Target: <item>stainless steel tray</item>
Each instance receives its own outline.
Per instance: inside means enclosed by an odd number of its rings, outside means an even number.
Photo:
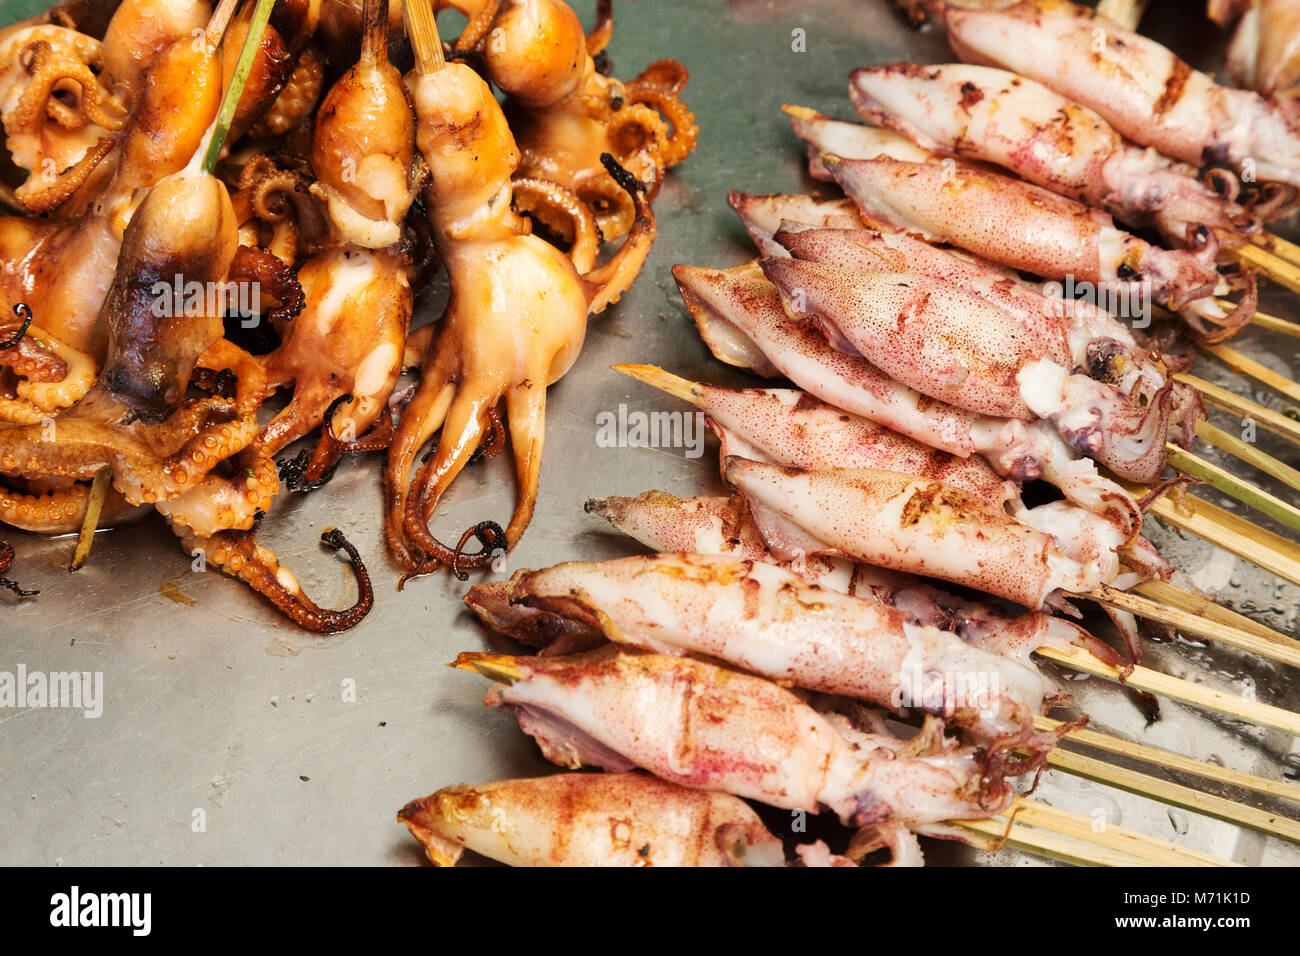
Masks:
[[[5,532],[18,551],[17,577],[42,595],[23,606],[0,606],[0,670],[103,672],[104,711],[98,720],[60,709],[0,709],[0,862],[12,864],[414,864],[424,857],[393,815],[408,800],[449,784],[545,772],[548,766],[507,714],[481,707],[482,680],[442,666],[459,650],[510,646],[480,628],[459,603],[465,587],[445,575],[417,580],[399,594],[382,546],[378,460],[346,462],[328,487],[308,496],[282,496],[260,535],[323,606],[347,606],[354,595],[345,567],[315,545],[321,529],[337,524],[358,544],[376,580],[376,607],[367,619],[349,634],[321,640],[298,631],[237,581],[215,572],[196,573],[159,520],[99,534],[90,565],[72,576],[64,570],[73,542]],[[685,314],[668,270],[673,263],[733,265],[753,254],[724,200],[727,187],[763,192],[807,189],[799,150],[778,108],[788,101],[851,117],[843,81],[850,67],[902,58],[934,62],[950,58],[940,35],[912,33],[884,0],[824,0],[807,3],[660,1],[618,4],[612,55],[617,73],[629,75],[657,57],[677,57],[693,70],[687,96],[702,129],[699,149],[670,179],[656,203],[661,235],[637,286],[592,324],[579,366],[551,391],[540,504],[532,526],[509,562],[511,568],[630,554],[634,548],[581,508],[587,496],[661,489],[682,495],[719,490],[714,446],[693,460],[680,449],[615,449],[597,445],[597,414],[607,411],[681,407],[607,368],[615,362],[648,362],[724,384],[746,380],[710,358]],[[1149,727],[1122,692],[1095,679],[1068,684],[1097,727],[1271,778],[1300,775],[1300,750],[1293,739],[1165,703],[1161,720]],[[1059,806],[1248,864],[1297,864],[1298,848],[1081,780],[1050,772],[1037,796]],[[1300,591],[1202,542],[1156,530],[1155,538],[1168,557],[1229,604],[1293,633]],[[1260,699],[1297,709],[1300,691],[1286,669],[1224,650],[1148,645],[1151,666],[1233,692],[1251,680]],[[513,503],[513,481],[505,460],[473,466],[456,482],[435,525],[446,537],[483,518],[504,519]],[[1252,329],[1235,346],[1289,376],[1300,370],[1295,341]],[[1038,861],[1010,851],[992,855],[931,843],[930,861],[1024,866]],[[1300,319],[1296,298],[1270,294],[1269,311]],[[1259,433],[1265,450],[1300,466],[1296,449]],[[1207,364],[1200,372],[1241,390],[1242,384]],[[795,30],[805,31],[806,53],[791,50]],[[437,316],[436,301],[418,310],[421,321]],[[1194,37],[1173,39],[1180,50],[1201,45]],[[593,2],[575,7],[589,19]],[[21,12],[6,3],[3,20]]]

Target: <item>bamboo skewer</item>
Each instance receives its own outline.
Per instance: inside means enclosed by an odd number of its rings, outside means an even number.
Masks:
[[[235,65],[229,85],[220,105],[214,132],[203,159],[203,170],[211,175],[215,169],[257,53],[261,46],[262,40],[275,0],[257,0],[244,42]],[[226,5],[218,8],[218,16]],[[228,19],[230,11],[225,11]]]
[[[1203,499],[1184,493],[1175,501],[1164,494],[1149,505],[1146,511],[1172,527],[1191,533],[1296,585],[1300,585],[1300,545],[1254,524]],[[1130,488],[1131,493],[1141,495],[1141,488]]]
[[[1181,610],[1264,638],[1280,646],[1287,646],[1296,643],[1296,639],[1230,609],[1215,603],[1209,598],[1160,579],[1153,579],[1135,586],[1133,590],[1158,602],[1170,605]]]
[[[442,69],[446,64],[434,16],[428,0],[403,0],[402,5],[407,33],[415,52],[417,70],[423,74],[430,74]]]
[[[1184,610],[1102,584],[1091,591],[1080,595],[1104,605],[1173,627],[1187,635],[1214,641],[1263,657],[1300,668],[1300,642],[1280,635],[1273,637],[1240,630],[1234,626],[1210,620]]]
[[[1085,673],[1237,719],[1300,736],[1300,714],[1258,701],[1249,700],[1137,665],[1125,679],[1120,669],[1103,661],[1081,648],[1074,648],[1070,653],[1043,646],[1034,652],[1041,657]]]
[[[1167,462],[1174,468],[1192,477],[1203,481],[1254,509],[1300,532],[1300,509],[1246,482],[1227,471],[1186,451],[1174,443],[1167,443]]]
[[[1017,821],[1008,828],[1005,820],[990,819],[951,821],[951,824],[967,832],[966,841],[982,850],[993,851],[1003,846],[1077,866],[1138,867],[1147,865],[1144,861],[1131,855],[1095,846],[1091,843],[1059,836],[1051,831],[1033,828]]]
[[[1253,419],[1261,428],[1300,444],[1300,422],[1235,394],[1228,390],[1186,373],[1176,373],[1174,379],[1197,390],[1210,405],[1246,419]]]
[[[1261,451],[1256,447],[1222,430],[1205,420],[1199,420],[1196,425],[1196,436],[1209,444],[1232,455],[1242,461],[1285,483],[1296,490],[1300,490],[1300,471]]]
[[[1075,728],[1066,733],[1066,738],[1080,745],[1174,771],[1193,775],[1227,785],[1249,790],[1272,797],[1300,803],[1300,786],[1256,776],[1166,750],[1086,728]],[[1062,722],[1046,716],[1035,716],[1034,721],[1035,730],[1055,733],[1063,726]]]
[[[1243,264],[1254,268],[1271,280],[1294,292],[1300,292],[1300,266],[1290,262],[1255,244],[1246,243],[1229,250]]]
[[[1294,402],[1300,403],[1300,385],[1251,358],[1226,345],[1200,346],[1207,353],[1223,362],[1232,372],[1249,376]]]
[[[113,472],[112,467],[104,467],[97,472],[92,482],[88,497],[87,507],[78,536],[78,540],[69,567],[69,571],[76,571],[81,568],[89,557],[102,509],[112,480]]]
[[[1270,232],[1262,232],[1258,237],[1257,245],[1282,260],[1300,266],[1300,247],[1289,241]]]
[[[1300,337],[1300,323],[1293,322],[1260,312],[1256,312],[1251,321],[1256,326],[1293,337]]]
[[[1050,830],[1061,835],[1091,842],[1099,846],[1136,857],[1149,865],[1182,866],[1235,866],[1239,865],[1199,851],[1177,845],[1134,831],[1108,824],[1097,828],[1091,819],[1038,801],[1017,797],[1013,801],[1010,813],[1016,821],[1034,827]]]
[[[1164,803],[1300,844],[1300,822],[1194,789],[1114,765],[1091,757],[1058,748],[1046,755],[1048,765],[1061,771]]]

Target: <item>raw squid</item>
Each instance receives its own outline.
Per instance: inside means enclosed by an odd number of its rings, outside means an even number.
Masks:
[[[757,352],[764,362],[818,398],[838,408],[886,426],[925,445],[965,458],[979,452],[1001,474],[1019,481],[1042,477],[1056,485],[1070,500],[1092,512],[1106,515],[1131,537],[1141,523],[1135,501],[1115,483],[1099,476],[1091,460],[1076,457],[1048,424],[978,416],[927,398],[897,383],[862,359],[833,349],[819,330],[786,316],[778,290],[766,280],[755,263],[724,271],[676,265],[673,271],[686,306],[704,332],[706,342],[725,341],[732,364],[746,364],[747,357]]]
[[[942,735],[941,725],[932,725],[912,744],[846,731],[788,691],[766,680],[687,658],[606,649],[568,658],[513,658],[482,654],[461,654],[456,664],[493,676],[509,671],[510,685],[491,688],[484,703],[512,710],[526,733],[535,737],[547,758],[567,768],[592,764],[617,773],[639,766],[668,781],[696,789],[724,791],[786,809],[817,813],[824,805],[847,825],[895,829],[894,845],[911,845],[908,831],[952,819],[982,818],[1001,811],[1010,801],[1012,791],[997,767]]]
[[[1027,3],[1003,10],[972,10],[950,7],[944,12],[949,41],[963,61],[999,66],[1043,83],[1074,102],[1092,108],[1127,138],[1195,166],[1225,163],[1251,183],[1256,179],[1300,185],[1300,140],[1290,105],[1249,91],[1223,88],[1154,41],[1104,20],[1090,21],[1084,8],[1067,11]]]
[[[1240,242],[1259,230],[1260,221],[1230,199],[1236,194],[1237,182],[1229,177],[1218,184],[1225,195],[1196,180],[1196,168],[1172,162],[1151,149],[1143,149],[1127,142],[1095,111],[1077,105],[1036,81],[992,67],[967,64],[928,66],[900,63],[856,70],[850,75],[849,93],[861,118],[902,133],[925,149],[988,162],[1008,169],[1029,181],[1107,211],[1119,219],[1136,226],[1154,225],[1173,242],[1199,246],[1206,226]]]
[[[1199,340],[1212,344],[1232,336],[1250,320],[1255,306],[1255,278],[1250,274],[1241,303],[1227,312],[1211,296],[1227,289],[1213,264],[1217,246],[1207,228],[1199,251],[1161,249],[1115,227],[1109,215],[1031,184],[960,164],[910,163],[887,159],[850,160],[824,155],[821,162],[859,206],[864,218],[897,231],[918,233],[928,241],[948,242],[992,261],[1047,277],[1088,283],[1123,295],[1136,319],[1145,319],[1146,295],[1180,313]]]
[[[451,786],[405,806],[396,817],[422,845],[431,863],[453,867],[467,849],[512,866],[784,866],[786,862],[781,840],[771,834],[748,805],[730,794],[688,789],[639,772],[620,773],[572,773],[470,786]],[[852,865],[848,859],[831,855],[823,843],[796,848],[805,865]]]

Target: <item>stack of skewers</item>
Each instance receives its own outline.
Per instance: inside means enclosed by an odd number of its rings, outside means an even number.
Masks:
[[[684,379],[649,364],[619,369],[700,409],[718,437],[727,497],[678,498],[661,492],[588,501],[587,508],[657,553],[605,562],[565,564],[474,587],[466,600],[487,625],[534,648],[533,657],[462,653],[455,665],[494,679],[486,704],[508,708],[553,763],[608,771],[447,789],[408,805],[399,815],[437,863],[454,863],[465,847],[511,863],[785,863],[781,844],[738,797],[800,813],[830,812],[852,831],[842,847],[809,842],[794,848],[803,865],[921,861],[918,833],[993,847],[1007,843],[1064,861],[1101,864],[1222,864],[1224,860],[1056,809],[1028,796],[1044,768],[1057,769],[1299,843],[1300,822],[1164,779],[1168,770],[1294,802],[1300,789],[1087,729],[1068,699],[1039,660],[1262,727],[1300,735],[1300,714],[1142,667],[1138,620],[1296,668],[1299,642],[1211,601],[1142,536],[1146,513],[1299,584],[1295,544],[1185,491],[1189,479],[1208,482],[1294,529],[1300,512],[1193,455],[1197,436],[1295,486],[1295,471],[1207,423],[1204,404],[1251,418],[1283,437],[1300,438],[1294,422],[1189,373],[1197,348],[1275,388],[1297,389],[1222,344],[1252,323],[1294,335],[1300,328],[1255,311],[1259,277],[1300,289],[1290,247],[1265,229],[1294,205],[1300,142],[1271,99],[1218,87],[1155,44],[1069,3],[946,11],[947,31],[964,64],[855,70],[849,92],[865,126],[787,107],[815,178],[839,184],[847,198],[730,194],[761,258],[732,270],[677,266],[678,289],[705,342],[720,361],[794,384],[735,390]],[[1060,293],[1070,282],[1159,308],[1152,325]],[[1103,606],[1123,639],[1113,648],[1079,626],[1079,599]],[[1026,482],[1056,486],[1058,499],[1029,508],[1021,496]],[[1126,761],[1125,766],[1060,746],[1064,739]],[[1161,239],[1144,240],[1115,223],[1157,230]]]

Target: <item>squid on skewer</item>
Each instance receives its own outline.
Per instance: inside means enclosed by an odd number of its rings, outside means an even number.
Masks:
[[[788,560],[803,554],[825,554],[962,584],[1018,603],[1034,611],[1051,607],[1069,611],[1065,596],[1091,590],[1104,581],[1101,567],[1069,558],[1057,547],[1053,537],[994,509],[970,495],[943,483],[894,472],[878,470],[811,471],[785,466],[769,465],[733,457],[724,462],[726,480],[744,495],[765,542],[777,556]]]
[[[963,61],[1000,67],[1041,82],[1076,103],[1093,109],[1128,139],[1194,166],[1224,164],[1248,181],[1274,181],[1300,187],[1300,139],[1290,104],[1249,91],[1222,87],[1153,40],[1104,20],[1092,20],[1090,11],[1075,4],[1020,4],[1006,9],[984,10],[950,7],[944,12],[948,39]]]
[[[1256,299],[1254,273],[1248,274],[1242,302],[1228,312],[1212,297],[1228,288],[1213,264],[1217,246],[1207,229],[1199,250],[1166,250],[1117,228],[1107,214],[1034,185],[967,166],[903,162],[887,159],[851,160],[825,155],[821,161],[871,224],[878,221],[891,230],[915,233],[928,241],[950,243],[991,261],[1054,279],[1068,279],[1115,291],[1141,307],[1146,295],[1182,315],[1193,335],[1205,343],[1220,342],[1238,332],[1254,315]]]
[[[819,692],[862,700],[896,712],[914,707],[964,729],[970,738],[997,754],[1023,747],[1031,751],[1029,767],[1055,745],[1055,735],[1036,735],[1032,719],[1051,695],[1037,669],[967,643],[955,634],[919,622],[909,613],[883,603],[827,589],[775,564],[731,556],[685,553],[633,557],[597,563],[570,562],[539,571],[518,571],[511,581],[510,601],[584,622],[617,643],[668,654],[690,654],[716,658],[756,674]]]
[[[1059,487],[1069,500],[1092,512],[1106,516],[1130,539],[1141,524],[1137,503],[1114,482],[1099,475],[1091,460],[1077,457],[1050,425],[977,415],[927,398],[893,380],[861,358],[834,349],[819,330],[787,317],[778,290],[766,280],[755,263],[726,271],[676,265],[673,270],[684,302],[708,343],[733,364],[772,368],[824,402],[877,423],[933,448],[965,458],[980,453],[999,474],[1021,482],[1041,477]]]
[[[862,119],[900,132],[925,149],[1001,166],[1038,185],[1102,209],[1133,226],[1154,225],[1175,244],[1199,247],[1205,244],[1204,229],[1214,229],[1218,239],[1241,243],[1260,230],[1260,220],[1233,201],[1239,189],[1235,177],[1219,175],[1212,188],[1196,179],[1197,169],[1128,143],[1095,111],[1075,104],[1036,81],[991,67],[966,64],[923,66],[907,63],[857,69],[850,74],[849,93]]]
[[[742,496],[679,498],[656,490],[633,498],[611,497],[587,500],[586,510],[604,517],[612,526],[655,552],[713,554],[778,565],[797,572],[804,580],[835,591],[889,605],[906,612],[919,623],[956,634],[968,644],[1030,668],[1032,652],[1049,646],[1067,653],[1076,646],[1120,667],[1126,666],[1111,648],[1074,624],[1041,612],[1009,613],[994,604],[960,598],[914,576],[823,555],[804,555],[793,561],[782,561],[766,546]],[[602,632],[570,618],[509,602],[510,588],[501,581],[473,587],[465,600],[488,626],[540,649],[542,654],[572,652],[558,649],[562,638],[573,649],[589,649],[597,644]],[[488,616],[483,610],[495,603],[496,613]],[[1057,689],[1044,677],[1049,695]]]
[[[943,736],[937,723],[911,743],[863,732],[822,714],[786,690],[766,680],[687,658],[600,649],[574,658],[514,658],[462,653],[456,665],[512,681],[487,692],[486,705],[509,708],[551,761],[570,768],[587,765],[621,773],[639,766],[670,782],[697,789],[723,791],[783,808],[816,813],[824,806],[849,826],[873,829],[894,852],[895,862],[918,862],[920,853],[911,831],[944,832],[941,821],[987,817],[1004,809],[1013,795],[999,765]]]
[[[688,789],[640,772],[619,773],[572,773],[470,786],[448,787],[406,805],[397,816],[424,848],[429,860],[439,866],[454,866],[467,849],[512,866],[785,866],[783,843],[766,829],[752,808],[731,794]],[[845,858],[832,855],[821,841],[796,848],[804,865],[853,865]]]
[[[1172,388],[1167,387],[1143,407],[1114,386],[1071,372],[1073,364],[1059,365],[1041,343],[1025,335],[1021,325],[1008,314],[956,286],[918,273],[884,271],[857,273],[818,263],[789,258],[770,258],[759,261],[767,278],[781,291],[786,312],[796,318],[815,318],[837,349],[860,356],[898,382],[928,396],[978,414],[1029,421],[1040,418],[1051,422],[1069,445],[1131,480],[1150,484],[1164,472]]]
[[[511,178],[520,157],[502,111],[486,83],[467,65],[421,63],[407,79],[417,118],[417,145],[433,176],[424,197],[436,243],[450,278],[451,298],[436,334],[422,338],[422,376],[390,447],[385,477],[387,500],[386,534],[391,551],[410,574],[428,573],[445,564],[458,574],[493,560],[493,550],[513,548],[529,522],[535,504],[542,451],[546,389],[569,370],[581,349],[587,318],[618,299],[638,273],[656,231],[645,192],[610,160],[609,164],[638,204],[638,220],[612,259],[594,269],[595,225],[579,202],[572,202],[575,235],[587,237],[566,255],[530,232],[528,221],[513,211]],[[469,532],[455,548],[441,543],[427,526],[445,490],[477,450],[490,426],[496,433],[497,405],[505,399],[519,486],[517,504],[506,529],[488,522],[471,530],[484,546],[478,554],[462,554]],[[441,436],[433,454],[411,475],[418,449],[440,428]]]

